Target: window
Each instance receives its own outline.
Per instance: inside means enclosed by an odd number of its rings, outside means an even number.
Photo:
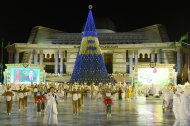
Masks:
[[[148,59],[148,54],[146,52],[144,58],[147,59]]]
[[[140,58],[141,60],[143,58],[143,54],[141,52],[139,56]]]

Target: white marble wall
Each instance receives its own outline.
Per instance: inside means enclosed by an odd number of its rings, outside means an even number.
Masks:
[[[117,50],[119,51],[114,51],[113,56],[113,73],[119,72],[122,73],[126,73],[126,50],[122,51],[121,51]]]

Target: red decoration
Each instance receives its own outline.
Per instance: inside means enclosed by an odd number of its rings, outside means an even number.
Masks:
[[[35,102],[45,102],[47,100],[45,96],[38,96],[35,98]]]
[[[112,105],[113,103],[112,98],[108,97],[104,97],[103,99],[103,103],[106,105]]]
[[[157,73],[157,69],[155,67],[153,70],[153,73]]]

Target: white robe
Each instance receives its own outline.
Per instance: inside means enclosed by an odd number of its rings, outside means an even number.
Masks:
[[[46,95],[48,102],[47,100],[47,104],[45,110],[45,114],[43,122],[45,125],[58,125],[57,114],[58,114],[57,109],[56,101],[54,96],[50,93],[48,95],[47,93],[47,97]]]
[[[174,94],[173,97],[173,110],[175,117],[176,121],[175,119],[175,122],[173,126],[180,126],[181,117],[180,114],[180,109],[178,108],[182,108],[179,106],[181,105],[180,94]]]
[[[181,100],[180,111],[180,115],[183,122],[184,126],[190,126],[190,98],[187,94],[183,94],[182,96],[181,94]]]

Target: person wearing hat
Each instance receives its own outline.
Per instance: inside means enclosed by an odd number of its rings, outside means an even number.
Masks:
[[[7,110],[7,114],[10,115],[12,110],[12,98],[14,95],[14,94],[11,90],[11,86],[9,85],[7,85],[7,89],[2,95],[6,97],[6,104]]]

